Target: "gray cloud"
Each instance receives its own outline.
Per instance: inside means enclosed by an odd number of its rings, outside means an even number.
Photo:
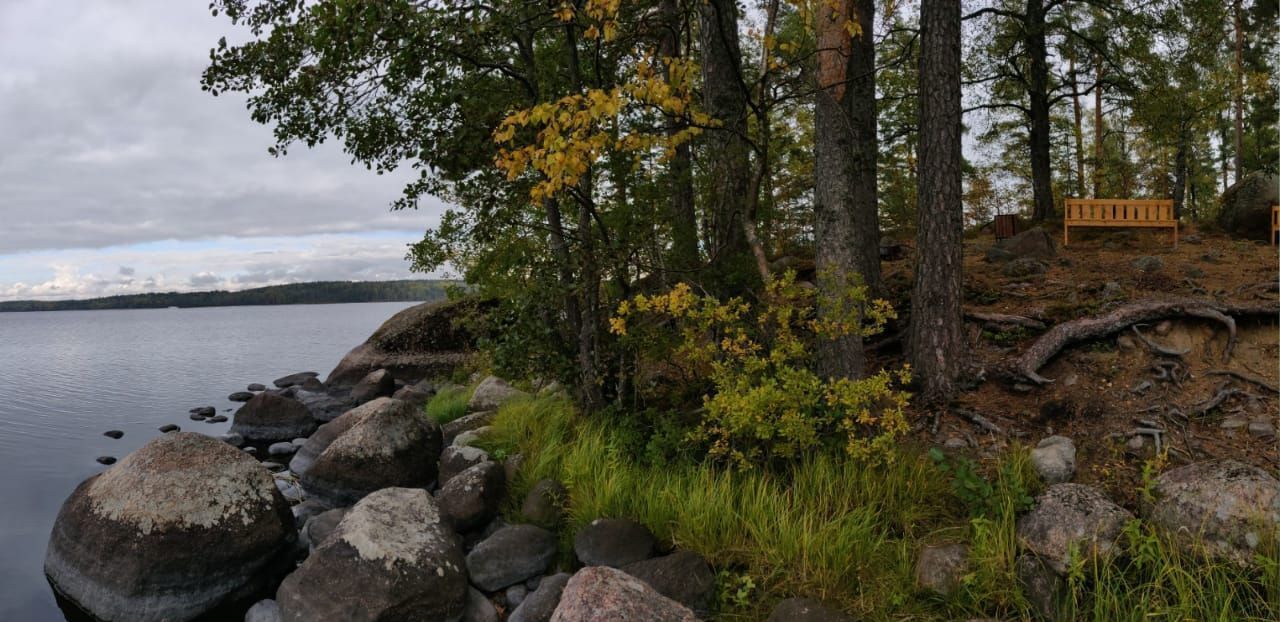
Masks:
[[[427,200],[419,211],[391,212],[386,208],[408,177],[404,174],[378,176],[356,166],[333,144],[313,151],[294,149],[286,158],[274,159],[265,153],[271,141],[270,130],[249,120],[242,97],[212,97],[199,90],[199,74],[207,63],[208,50],[221,35],[238,38],[227,20],[210,16],[205,3],[164,0],[114,0],[110,2],[0,2],[0,161],[0,209],[5,219],[5,235],[0,236],[0,255],[46,249],[95,248],[166,240],[350,233],[384,230],[419,231],[435,220],[443,204]]]
[[[188,282],[192,287],[201,288],[213,286],[221,282],[221,278],[217,275],[209,272],[200,272],[189,277]]]
[[[127,266],[120,266],[118,272],[121,276],[132,277],[136,272],[135,268]]]

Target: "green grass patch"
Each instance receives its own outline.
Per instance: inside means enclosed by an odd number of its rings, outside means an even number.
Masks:
[[[997,461],[980,465],[965,461],[941,461],[918,448],[902,447],[893,462],[872,467],[839,455],[813,455],[781,471],[730,470],[688,460],[648,463],[636,459],[625,428],[603,416],[578,417],[566,397],[546,397],[505,404],[481,445],[492,452],[521,453],[525,459],[511,488],[509,515],[515,517],[524,494],[539,478],[557,478],[568,487],[567,518],[560,534],[566,561],[571,559],[572,533],[597,517],[629,517],[644,523],[665,543],[700,553],[715,567],[720,581],[717,620],[764,620],[777,600],[792,596],[814,597],[838,603],[858,620],[947,620],[987,617],[1030,620],[1034,614],[1015,577],[1016,521],[1039,488],[1025,448],[1013,448]],[[1113,563],[1075,568],[1062,593],[1068,620],[1275,620],[1280,576],[1274,556],[1261,558],[1263,571],[1188,559],[1136,521],[1121,543],[1124,554]],[[913,565],[922,546],[945,542],[964,542],[970,545],[972,566],[959,593],[946,600],[917,592]]]
[[[451,422],[465,415],[467,411],[467,405],[474,389],[470,387],[455,387],[442,388],[424,407],[427,418],[441,425]]]

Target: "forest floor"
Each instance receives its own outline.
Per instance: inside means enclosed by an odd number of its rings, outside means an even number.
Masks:
[[[1161,346],[1187,353],[1181,356],[1156,355],[1131,328],[1099,340],[1068,346],[1039,371],[1055,382],[1042,386],[999,379],[996,372],[1029,347],[1044,330],[996,327],[979,321],[966,321],[973,366],[986,378],[946,407],[915,412],[916,435],[923,443],[967,448],[981,457],[995,456],[1012,444],[1031,444],[1055,433],[1073,438],[1078,450],[1078,482],[1100,485],[1123,505],[1136,506],[1144,464],[1156,455],[1155,437],[1135,434],[1136,428],[1163,429],[1160,440],[1172,465],[1210,458],[1231,458],[1272,471],[1280,467],[1280,441],[1266,430],[1280,428],[1280,396],[1264,387],[1210,371],[1230,369],[1280,387],[1280,332],[1275,319],[1238,320],[1238,341],[1228,361],[1222,360],[1229,334],[1221,323],[1193,317],[1139,325],[1142,335]],[[1050,326],[1078,318],[1095,316],[1127,304],[1151,300],[1194,299],[1220,303],[1275,304],[1279,271],[1276,247],[1192,230],[1173,248],[1167,232],[1134,230],[1082,231],[1067,249],[1060,246],[1045,273],[1026,277],[1004,277],[1000,264],[986,262],[985,253],[995,240],[988,234],[965,241],[965,310],[1018,315],[1039,320]],[[909,261],[885,262],[885,280],[896,299],[906,295],[912,268]],[[1200,416],[1178,417],[1216,396],[1225,385],[1240,390]],[[1161,268],[1142,272],[1133,263],[1144,255],[1160,259]],[[990,433],[964,413],[977,413],[1002,430]],[[1160,380],[1160,363],[1178,379]],[[882,363],[891,363],[902,354],[886,351]]]

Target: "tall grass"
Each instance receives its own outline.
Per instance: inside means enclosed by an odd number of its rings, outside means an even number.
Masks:
[[[431,399],[424,407],[427,418],[441,425],[451,422],[465,415],[467,411],[467,406],[474,389],[470,387],[453,386],[444,388],[435,395]]]
[[[561,533],[566,559],[571,553],[571,534],[597,517],[629,517],[646,524],[663,542],[702,554],[721,574],[722,583],[740,586],[745,576],[755,586],[746,599],[723,599],[716,620],[764,620],[774,602],[789,596],[815,597],[835,602],[862,620],[946,620],[985,616],[1025,620],[1033,614],[1015,579],[1016,519],[1028,491],[1037,485],[1024,448],[1009,452],[992,471],[990,496],[982,501],[983,515],[975,517],[951,489],[951,482],[924,453],[906,447],[891,464],[872,467],[837,456],[814,455],[781,472],[735,471],[693,462],[653,465],[640,463],[620,448],[631,444],[600,418],[578,418],[567,399],[552,397],[515,402],[502,407],[484,444],[487,449],[522,454],[525,460],[512,486],[512,516],[528,487],[541,478],[557,478],[569,488],[566,523]],[[1189,560],[1135,522],[1122,545],[1127,554],[1115,563],[1077,569],[1065,589],[1069,620],[1274,620],[1276,591],[1274,562],[1267,576],[1229,565]],[[972,565],[961,590],[948,600],[916,592],[913,565],[921,546],[954,540],[970,544]]]

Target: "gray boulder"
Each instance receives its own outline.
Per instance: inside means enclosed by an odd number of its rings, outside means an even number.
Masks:
[[[329,422],[336,418],[348,409],[350,402],[322,391],[312,391],[300,389],[294,392],[294,399],[306,406],[315,420],[319,422]]]
[[[1078,484],[1062,483],[1051,486],[1037,499],[1035,508],[1018,520],[1016,533],[1020,545],[1038,556],[1057,573],[1066,574],[1074,548],[1086,559],[1098,558],[1104,559],[1113,555],[1116,548],[1116,540],[1125,524],[1134,518],[1131,513],[1117,505],[1096,489]]]
[[[297,448],[292,442],[281,441],[281,442],[272,443],[268,448],[268,455],[277,457],[284,456],[291,456],[296,452]]]
[[[395,382],[393,377],[386,369],[380,369],[369,373],[356,384],[351,390],[350,397],[353,403],[360,404],[379,397],[390,397],[395,391]]]
[[[1156,478],[1153,493],[1155,501],[1143,511],[1151,522],[1174,535],[1187,549],[1243,564],[1252,563],[1258,546],[1270,536],[1280,535],[1280,481],[1262,469],[1230,460],[1215,460],[1190,464],[1165,472]]]
[[[1036,448],[1031,451],[1030,457],[1033,466],[1044,482],[1048,484],[1055,484],[1069,481],[1074,475],[1076,468],[1076,449],[1071,439],[1063,436],[1050,436],[1039,442]]]
[[[556,555],[556,537],[550,531],[531,525],[518,524],[503,527],[475,546],[466,558],[467,569],[473,584],[489,593],[543,574]]]
[[[580,530],[574,537],[574,550],[579,560],[586,566],[601,566],[620,567],[647,559],[651,556],[657,540],[647,528],[632,519],[597,519]]]
[[[969,551],[966,545],[957,543],[947,545],[926,547],[920,553],[915,570],[916,582],[922,589],[943,596],[948,596],[960,588],[962,576],[969,571]]]
[[[229,394],[227,400],[235,402],[247,402],[251,400],[254,395],[252,392],[244,391],[237,391]]]
[[[1217,223],[1222,229],[1240,237],[1262,240],[1266,240],[1270,232],[1270,206],[1280,201],[1280,176],[1259,171],[1247,175],[1223,193]]]
[[[247,611],[244,618],[244,622],[281,622],[280,611],[278,604],[273,599],[265,599],[257,602]]]
[[[439,427],[427,420],[408,404],[388,398],[380,398],[354,409],[324,426],[326,430],[323,435],[318,431],[299,451],[299,480],[308,493],[334,506],[350,505],[374,490],[389,487],[426,487],[435,479],[437,463],[441,448]]]
[[[43,567],[54,590],[99,619],[111,622],[186,621],[268,587],[292,563],[289,554],[296,536],[288,504],[275,487],[272,478],[252,457],[214,438],[194,433],[177,432],[156,438],[112,467],[82,482],[63,505],[54,524]]]
[[[1040,260],[1028,257],[1024,257],[1011,260],[1000,270],[1005,277],[1022,278],[1043,274],[1047,271],[1047,264]]]
[[[277,596],[283,620],[294,622],[333,620],[404,622],[428,620],[457,620],[465,611],[468,590],[461,544],[445,523],[430,495],[421,489],[385,488],[366,496],[341,520],[333,533],[311,553],[307,560],[280,585]]]
[[[426,404],[435,395],[435,391],[429,382],[425,381],[414,385],[407,385],[395,391],[392,397],[409,403],[420,408]]]
[[[496,411],[484,411],[466,415],[442,426],[442,432],[445,445],[452,445],[455,439],[461,434],[489,426],[496,416]]]
[[[614,568],[594,566],[582,569],[570,578],[563,591],[558,605],[551,618],[551,622],[616,622],[622,620],[630,620],[652,622],[693,622],[697,619],[692,611],[680,604],[662,595],[642,581]]]
[[[560,601],[563,591],[571,576],[567,573],[562,572],[542,579],[531,593],[527,594],[525,598],[512,612],[508,618],[508,622],[548,622],[551,618]]]
[[[306,539],[310,550],[313,551],[324,543],[334,532],[341,521],[349,512],[351,508],[334,508],[320,513],[308,519],[304,526],[300,536]]]
[[[505,491],[505,475],[501,465],[490,461],[484,461],[469,468],[453,477],[443,485],[438,495],[438,500],[442,513],[454,526],[457,531],[464,532],[483,526],[496,516]]]
[[[454,476],[479,463],[490,460],[488,453],[481,449],[473,447],[462,447],[450,445],[444,448],[440,456],[439,473],[438,479],[441,484],[447,483]]]
[[[504,380],[494,376],[488,376],[477,386],[468,403],[468,411],[475,412],[496,410],[503,404],[512,399],[520,397],[526,397],[530,394],[513,387]]]
[[[407,382],[416,382],[424,378],[447,376],[468,360],[474,348],[474,338],[459,319],[474,316],[486,310],[492,304],[470,299],[456,301],[421,304],[401,311],[385,322],[364,343],[350,351],[327,377],[324,384],[331,387],[351,387],[370,372],[379,369],[386,369],[397,379]]]
[[[251,383],[245,388],[249,391],[254,392],[258,392],[266,390],[267,388],[266,386],[260,383]],[[267,602],[266,600],[262,602]]]
[[[468,588],[468,594],[466,606],[461,622],[498,622],[499,616],[497,611],[493,604],[484,594],[473,588]]]
[[[273,381],[274,385],[279,388],[286,388],[304,383],[308,378],[315,378],[319,376],[318,372],[306,371],[287,375]]]
[[[526,521],[549,528],[555,526],[560,522],[564,505],[568,499],[568,491],[561,483],[550,479],[544,479],[535,483],[526,496],[521,507],[521,514]]]
[[[1019,556],[1015,562],[1015,574],[1024,595],[1042,619],[1052,621],[1060,619],[1061,602],[1066,584],[1065,579],[1033,554],[1024,554]]]
[[[716,587],[716,578],[707,562],[699,555],[690,551],[678,551],[669,555],[637,562],[620,568],[625,572],[643,581],[661,594],[685,606],[701,617],[709,617],[715,595]]]
[[[264,392],[255,395],[234,414],[234,419],[230,432],[235,433],[252,442],[267,442],[290,441],[294,438],[309,436],[316,430],[317,424],[306,407],[296,400]]]
[[[1043,260],[1049,260],[1057,256],[1054,236],[1044,229],[1037,227],[1020,233],[1014,236],[997,242],[987,253],[987,262],[1003,262],[1023,258]]]
[[[768,622],[853,622],[852,618],[844,614],[838,610],[815,599],[805,598],[791,598],[782,601],[775,607],[768,618]]]

